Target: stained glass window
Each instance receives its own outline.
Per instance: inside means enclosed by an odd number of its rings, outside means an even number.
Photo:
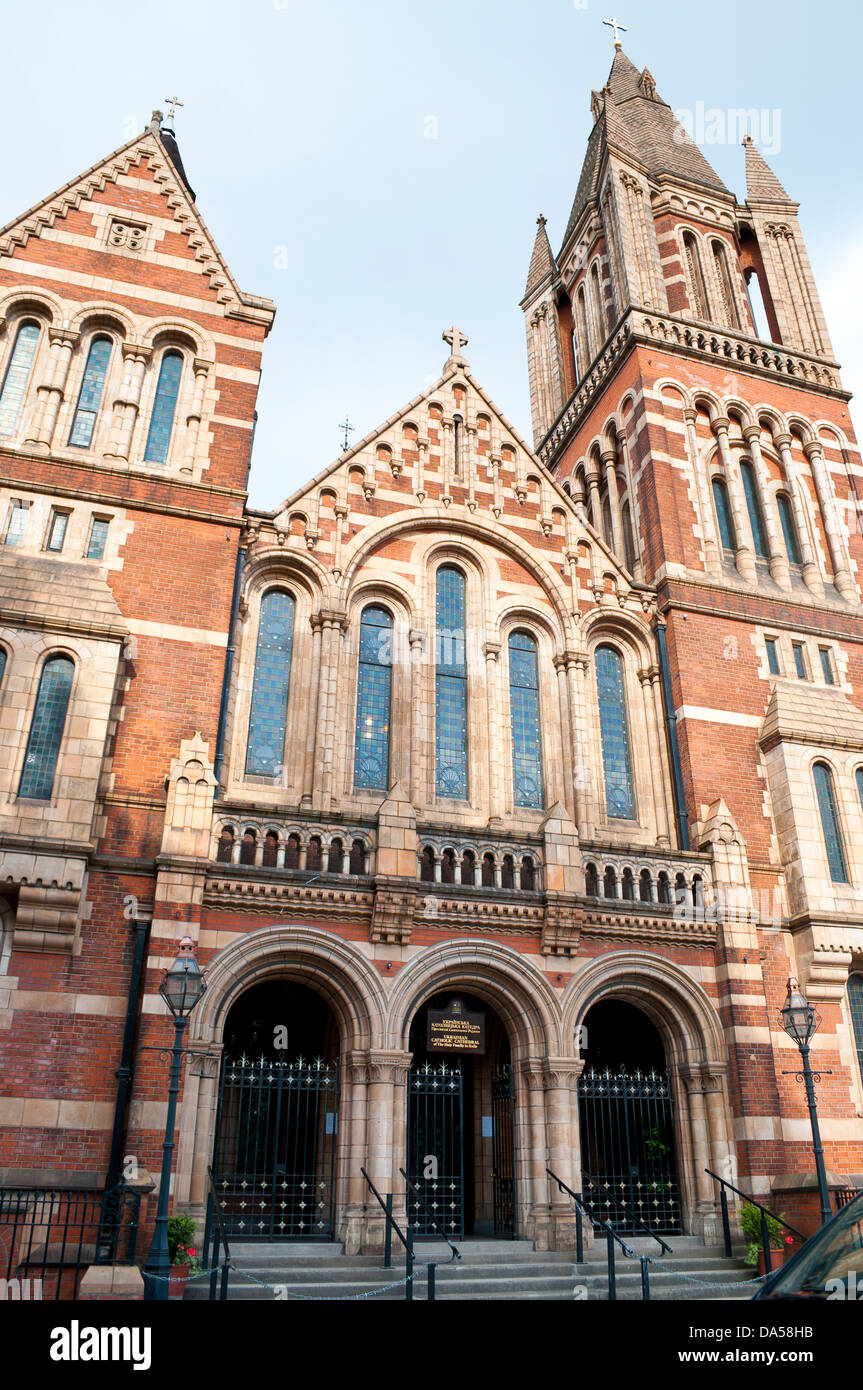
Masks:
[[[863,768],[858,768],[856,774],[857,789],[861,804],[861,809],[863,809]]]
[[[276,776],[283,764],[291,665],[295,602],[291,595],[281,590],[271,590],[265,594],[261,601],[247,748],[246,775]]]
[[[755,477],[752,465],[746,461],[742,461],[740,465],[741,474],[756,554],[762,558],[768,558],[768,548]]]
[[[93,518],[86,556],[86,558],[101,559],[104,554],[108,533],[109,521],[104,518]]]
[[[2,683],[7,657],[5,649],[0,646],[0,685]]]
[[[33,714],[19,789],[19,796],[39,800],[50,800],[66,718],[74,670],[73,662],[65,655],[49,658],[43,668]]]
[[[726,485],[722,479],[714,477],[712,481],[712,488],[722,546],[728,550],[736,550],[736,541]]]
[[[765,638],[765,644],[768,663],[768,667],[770,674],[777,675],[780,673],[780,669],[777,646],[777,640],[774,638]]]
[[[389,613],[381,608],[372,605],[363,611],[361,620],[357,696],[354,781],[356,787],[386,790],[388,786],[393,620]]]
[[[629,736],[626,707],[623,660],[615,648],[601,646],[596,649],[595,660],[607,812],[610,818],[635,819],[635,812]]]
[[[90,446],[100,405],[112,347],[112,341],[106,337],[96,337],[91,343],[69,440],[70,445],[86,448]]]
[[[468,796],[467,680],[465,622],[466,612],[465,579],[461,572],[451,567],[442,567],[437,573],[436,594],[436,793],[438,797],[466,800]]]
[[[863,975],[855,974],[849,975],[848,988],[848,994],[849,1008],[860,1074],[863,1080]]]
[[[509,671],[514,801],[515,806],[542,809],[543,800],[537,646],[533,637],[523,632],[514,632],[509,639]]]
[[[815,763],[813,770],[815,787],[831,878],[833,882],[848,883],[848,876],[840,826],[833,787],[833,779],[829,768],[824,763]]]
[[[10,435],[14,432],[35,354],[40,332],[39,326],[34,323],[24,323],[18,330],[0,394],[0,435]]]
[[[789,497],[783,493],[778,493],[777,502],[782,529],[789,561],[793,564],[801,564],[801,559],[796,529],[794,522],[791,503]]]
[[[165,463],[167,458],[183,366],[183,356],[177,351],[167,351],[162,357],[149,430],[144,455],[145,461]]]

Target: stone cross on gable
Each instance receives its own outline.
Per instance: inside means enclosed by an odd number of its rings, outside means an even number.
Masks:
[[[602,21],[604,25],[612,28],[614,35],[614,45],[616,49],[621,49],[622,43],[619,37],[619,32],[628,32],[627,27],[622,25],[614,16],[611,20]]]
[[[468,343],[469,339],[459,328],[453,326],[442,334],[442,339],[450,345],[450,358],[457,360],[464,360],[461,349]]]
[[[175,114],[175,109],[177,105],[182,106],[185,104],[177,98],[166,98],[165,100],[171,108],[169,112],[168,118],[173,122]]]

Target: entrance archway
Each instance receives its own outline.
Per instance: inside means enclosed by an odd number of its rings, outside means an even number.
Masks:
[[[408,1213],[418,1237],[439,1235],[440,1229],[453,1240],[471,1236],[513,1239],[516,1232],[514,1143],[514,1091],[511,1049],[507,1029],[496,1011],[483,999],[458,989],[432,994],[415,1013],[408,1041],[412,1059],[407,1088],[407,1174],[419,1197],[407,1190]],[[429,1013],[481,1020],[481,1050],[444,1053],[435,1049],[429,1022]]]
[[[251,986],[232,1004],[225,1021],[213,1165],[216,1192],[228,1235],[247,1239],[332,1239],[334,1231],[334,1195],[339,1093],[339,1026],[326,1000],[304,984],[288,978],[271,978]]]
[[[582,1036],[582,1055],[586,1064],[578,1083],[583,1195],[587,1204],[616,1229],[637,1234],[640,1222],[658,1233],[675,1234],[681,1232],[681,1203],[673,1090],[661,1035],[652,1021],[638,1006],[612,997],[595,1003],[585,1015]]]

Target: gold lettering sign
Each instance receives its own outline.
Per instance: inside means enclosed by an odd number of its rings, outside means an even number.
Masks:
[[[427,1048],[429,1052],[441,1052],[482,1055],[485,1051],[485,1014],[467,1013],[458,1001],[454,1001],[446,1010],[428,1009],[427,1018]]]

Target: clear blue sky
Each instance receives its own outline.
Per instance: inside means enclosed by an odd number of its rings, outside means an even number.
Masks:
[[[437,377],[447,353],[440,333],[454,321],[471,337],[466,353],[478,378],[517,427],[530,437],[522,315],[519,308],[538,212],[546,213],[554,249],[559,245],[591,125],[590,90],[604,83],[613,54],[606,0],[437,0],[435,4],[332,0],[159,0],[125,6],[100,0],[5,0],[2,17],[4,165],[0,226],[123,143],[175,91],[185,103],[177,118],[177,136],[200,209],[243,289],[274,298],[279,312],[266,348],[251,488],[253,505],[271,508],[340,453],[338,424],[348,411],[358,439]],[[626,25],[625,49],[635,63],[651,67],[661,96],[676,109],[749,108],[781,113],[781,148],[769,161],[801,209],[801,219],[847,385],[863,388],[860,68],[862,12],[849,0],[821,8],[800,0],[614,0]],[[729,186],[743,197],[743,153],[737,140],[704,151]],[[437,139],[425,139],[430,116],[437,120]]]

